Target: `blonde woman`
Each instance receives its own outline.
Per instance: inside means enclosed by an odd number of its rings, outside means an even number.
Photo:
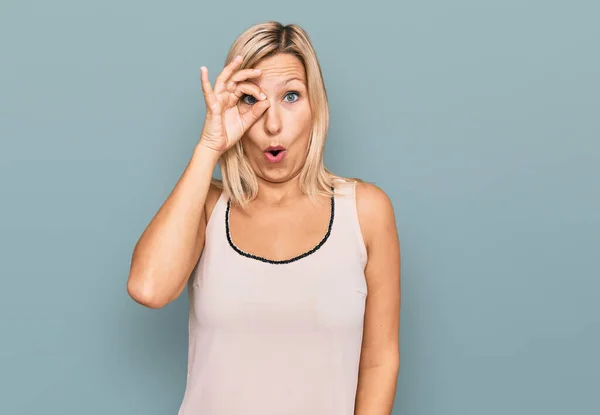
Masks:
[[[189,163],[178,183],[140,238],[134,250],[127,289],[134,300],[150,308],[161,308],[178,297],[187,286],[190,305],[187,385],[178,415],[389,415],[392,409],[399,366],[400,250],[393,208],[387,195],[373,184],[332,174],[323,164],[323,150],[329,122],[328,102],[319,63],[306,31],[299,27],[271,21],[248,28],[233,44],[225,66],[211,87],[206,67],[201,67],[201,82],[206,104],[206,117],[200,138]],[[222,182],[211,177],[218,162],[222,172]],[[347,67],[360,77],[360,68]]]

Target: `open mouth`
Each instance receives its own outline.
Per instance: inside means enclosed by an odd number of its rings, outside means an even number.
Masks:
[[[280,146],[271,146],[264,150],[264,152],[265,156],[268,162],[275,163],[277,163],[281,161],[284,157],[286,153],[286,151],[284,147]]]

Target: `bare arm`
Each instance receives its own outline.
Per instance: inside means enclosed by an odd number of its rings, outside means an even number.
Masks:
[[[198,260],[204,246],[205,218],[206,213],[204,208],[213,172],[220,154],[201,144],[198,144],[186,169],[169,196],[142,234],[134,249],[127,286],[128,293],[136,302],[151,308],[160,308],[177,298],[184,289],[190,275]]]
[[[362,182],[357,188],[357,201],[360,220],[367,244],[368,262],[365,271],[368,287],[368,292],[365,315],[365,322],[355,409],[355,415],[390,415],[394,402],[400,362],[399,337],[400,302],[401,293],[400,278],[400,247],[393,207],[387,195],[376,186]]]
[[[142,234],[134,249],[127,286],[128,293],[136,302],[151,308],[160,308],[177,298],[185,288],[190,275],[198,260],[204,246],[206,215],[205,207],[214,169],[221,155],[239,141],[245,132],[264,112],[270,104],[262,95],[259,86],[246,80],[261,75],[260,71],[249,68],[237,70],[243,60],[238,56],[226,65],[216,79],[214,88],[210,85],[207,68],[201,67],[201,83],[207,109],[205,121],[200,140],[186,169],[169,196]],[[239,111],[237,103],[244,94],[253,95],[259,102],[243,112]]]

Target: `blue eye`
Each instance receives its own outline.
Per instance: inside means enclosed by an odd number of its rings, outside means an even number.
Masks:
[[[254,96],[245,94],[241,97],[241,99],[245,104],[249,105],[253,105],[255,102],[250,102],[250,103],[246,101],[246,98],[251,98],[256,101],[256,98]]]
[[[294,91],[290,91],[287,95],[286,93],[286,97],[292,95],[296,95],[298,98],[293,101],[285,101],[288,102],[296,102],[299,98],[299,93]]]

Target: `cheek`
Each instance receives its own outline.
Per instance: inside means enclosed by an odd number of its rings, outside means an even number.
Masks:
[[[240,140],[243,149],[243,153],[247,155],[251,152],[260,151],[261,148],[258,142],[253,137],[255,136],[252,130],[255,125],[253,125],[245,133]]]
[[[312,125],[312,118],[310,108],[300,108],[296,111],[289,112],[289,123],[292,127],[295,135],[299,138],[304,138],[303,136],[310,132]]]

